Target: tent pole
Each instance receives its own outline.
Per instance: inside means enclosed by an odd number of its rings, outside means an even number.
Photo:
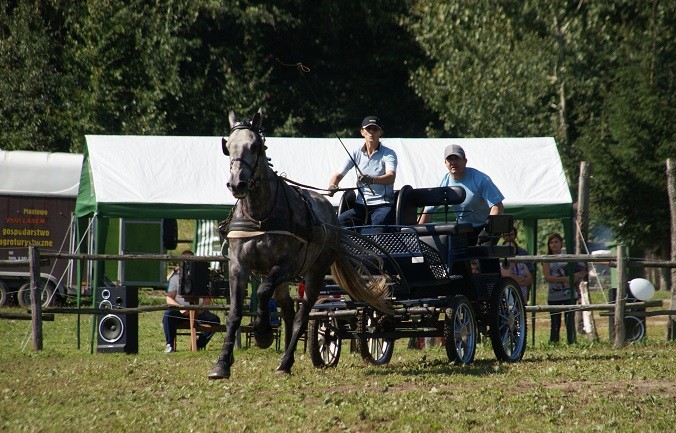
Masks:
[[[92,302],[92,308],[96,308],[96,287],[98,279],[98,267],[95,261],[93,268],[93,275],[90,281],[91,288]],[[98,244],[97,242],[98,238],[99,226],[98,221],[97,214],[94,214],[93,219],[93,227],[94,239],[91,245],[93,246],[92,251],[94,253],[98,252]],[[90,349],[90,354],[93,354],[94,348],[94,343],[96,336],[96,315],[93,314],[91,320],[92,324],[91,326]]]
[[[76,292],[76,305],[78,309],[81,307],[82,277],[82,260],[78,259],[74,259],[75,269],[75,277],[77,280],[75,284]],[[75,241],[71,244],[73,252],[80,253],[81,240],[83,235],[80,225],[80,219],[73,214],[72,217],[72,224],[75,230]],[[81,315],[77,313],[76,324],[76,344],[78,351],[81,347]]]
[[[523,221],[526,238],[526,250],[532,255],[537,255],[537,243],[538,221],[537,219],[528,219]],[[532,277],[533,282],[531,287],[530,298],[531,305],[537,305],[536,296],[537,298],[537,264],[534,263]],[[531,312],[531,319],[532,345],[535,346],[535,330],[536,316],[535,312]]]

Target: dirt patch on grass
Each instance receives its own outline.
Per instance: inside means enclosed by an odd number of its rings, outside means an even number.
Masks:
[[[676,384],[671,381],[639,380],[632,381],[625,381],[600,382],[584,381],[579,381],[559,383],[546,383],[541,386],[551,389],[559,389],[565,393],[578,394],[590,394],[590,393],[607,396],[612,396],[629,393],[637,395],[653,396],[658,395],[672,397],[676,397]]]

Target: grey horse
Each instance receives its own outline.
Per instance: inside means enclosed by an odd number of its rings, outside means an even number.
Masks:
[[[367,278],[368,266],[356,256],[355,245],[350,241],[349,232],[339,227],[335,210],[326,198],[315,192],[290,186],[270,168],[266,154],[265,138],[261,126],[263,116],[260,109],[251,120],[239,120],[234,112],[229,113],[230,135],[223,142],[223,152],[230,157],[230,178],[228,187],[238,201],[228,220],[222,224],[222,234],[227,236],[231,306],[225,340],[220,354],[209,374],[210,379],[230,378],[236,333],[242,321],[243,300],[250,275],[254,274],[262,280],[257,292],[258,300],[257,315],[254,324],[254,338],[258,347],[267,348],[273,343],[273,336],[267,304],[273,295],[280,307],[285,329],[285,350],[276,373],[290,374],[298,341],[307,324],[311,310],[317,300],[326,276],[330,270],[334,280],[353,299],[365,302],[382,311],[388,311],[386,283],[382,278]],[[289,292],[289,281],[305,279],[305,293],[296,313]]]

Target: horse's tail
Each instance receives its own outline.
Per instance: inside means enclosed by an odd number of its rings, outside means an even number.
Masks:
[[[378,310],[386,314],[392,314],[392,309],[386,300],[389,295],[389,291],[386,278],[381,275],[372,275],[367,266],[368,262],[382,264],[382,260],[372,251],[361,247],[352,242],[346,234],[340,233],[340,245],[336,248],[337,258],[331,266],[331,273],[336,284],[348,293],[352,299],[368,303]],[[361,253],[359,257],[356,252]]]

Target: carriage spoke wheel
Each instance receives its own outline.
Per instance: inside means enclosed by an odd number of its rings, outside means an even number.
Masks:
[[[41,280],[38,288],[41,298],[42,307],[50,307],[54,305],[55,297],[55,289],[52,283]],[[23,308],[30,308],[31,304],[30,283],[26,283],[20,287],[17,296],[18,303]]]
[[[308,321],[307,336],[307,342],[312,362],[315,367],[324,368],[337,366],[340,357],[341,345],[341,339],[338,334],[338,324],[336,318],[323,318]]]
[[[525,352],[527,335],[526,328],[526,320],[525,303],[519,286],[512,278],[501,278],[500,282],[495,287],[491,295],[489,317],[491,343],[497,359],[501,361],[516,362],[520,360]]]
[[[378,365],[384,365],[390,362],[393,354],[394,343],[394,339],[374,338],[358,338],[359,351],[362,359],[371,364]],[[357,332],[372,332],[381,330],[378,324],[378,319],[381,314],[374,310],[366,310],[358,316]]]
[[[444,323],[445,348],[449,361],[459,365],[465,365],[473,362],[476,351],[476,347],[478,336],[478,332],[474,312],[469,300],[464,295],[456,295],[451,301],[450,305],[446,312]]]
[[[10,299],[10,295],[8,287],[0,280],[0,307],[3,307],[9,303]]]

